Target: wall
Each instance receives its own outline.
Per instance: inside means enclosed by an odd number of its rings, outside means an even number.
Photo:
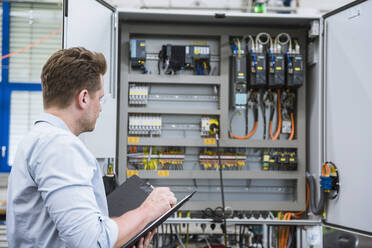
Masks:
[[[121,8],[135,8],[146,7],[150,8],[156,6],[161,6],[165,7],[169,6],[174,7],[194,7],[201,6],[199,7],[230,8],[235,8],[244,7],[248,5],[248,0],[195,0],[191,1],[173,0],[135,0],[131,1],[125,0],[106,0],[110,3]],[[345,4],[353,0],[299,0],[300,8],[303,8],[305,12],[311,9],[319,10],[322,12],[326,12],[332,10]],[[270,0],[270,4],[274,6],[279,6],[281,1],[279,0]],[[292,1],[292,6],[295,6],[295,0]]]

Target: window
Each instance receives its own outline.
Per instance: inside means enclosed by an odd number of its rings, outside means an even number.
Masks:
[[[3,66],[1,75],[5,77],[1,79],[0,88],[0,102],[2,111],[0,111],[0,145],[1,149],[0,172],[6,172],[10,171],[9,165],[13,164],[16,152],[17,146],[24,135],[29,131],[38,115],[42,112],[42,98],[40,80],[40,76],[42,67],[51,54],[62,48],[62,33],[60,32],[34,47],[2,61]],[[2,2],[2,7],[4,23],[0,25],[1,37],[5,42],[1,48],[4,54],[12,53],[28,46],[42,39],[58,29],[62,24],[62,6],[55,3],[14,3],[10,2]]]
[[[56,5],[36,4],[15,4],[11,4],[10,15],[10,52],[14,52],[38,41],[42,39],[60,27],[62,23],[62,15],[61,8]],[[59,32],[58,34],[35,47],[10,58],[9,65],[9,82],[40,83],[40,76],[42,67],[48,58],[57,50],[62,49],[61,40],[62,36]]]
[[[41,91],[12,91],[11,96],[10,110],[11,116],[10,114],[9,143],[9,149],[8,164],[12,165],[14,161],[17,146],[23,137],[30,129],[33,125],[38,116],[43,110],[42,96]]]

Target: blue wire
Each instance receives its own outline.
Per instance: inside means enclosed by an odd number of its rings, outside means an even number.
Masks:
[[[270,48],[269,51],[270,53],[272,64],[273,69],[275,66],[275,62],[274,57]]]
[[[253,50],[252,48],[251,51],[253,56],[254,64],[255,69],[257,70],[257,59],[254,51]]]
[[[292,63],[290,59],[290,57],[288,52],[287,50],[286,55],[288,60],[288,64],[291,69],[292,67]]]
[[[238,54],[238,49],[234,43],[232,46],[232,47],[234,51],[234,55],[237,56]]]

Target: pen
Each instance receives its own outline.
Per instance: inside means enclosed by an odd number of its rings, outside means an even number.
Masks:
[[[146,185],[152,189],[154,189],[154,188],[151,184],[147,182]]]

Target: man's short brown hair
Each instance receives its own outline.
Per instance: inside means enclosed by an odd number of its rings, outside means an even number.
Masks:
[[[107,68],[106,60],[102,53],[95,53],[81,47],[73,47],[75,48],[63,49],[58,51],[51,56],[43,67],[41,77],[44,108],[55,106],[61,108],[65,108],[70,105],[77,93],[84,89],[87,89],[89,93],[94,93],[100,89],[100,75],[105,75]]]

